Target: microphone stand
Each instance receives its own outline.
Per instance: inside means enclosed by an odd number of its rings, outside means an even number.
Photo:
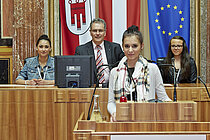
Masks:
[[[89,108],[88,113],[87,121],[88,120],[90,120],[90,112],[92,105],[94,97],[96,90],[96,89],[99,85],[99,76],[101,76],[97,74],[97,79],[95,87],[93,92],[92,97]]]
[[[200,76],[196,77],[202,82],[205,87],[206,90],[209,97],[210,99],[210,95],[207,87],[205,83],[201,78]]]
[[[105,64],[98,66],[98,69],[97,67],[96,71],[98,74],[98,70],[102,67],[106,67],[105,66],[107,67],[105,68],[100,72],[104,71],[106,68],[112,69],[112,67],[114,67],[118,65],[119,61],[118,61],[113,64]]]
[[[99,77],[101,76],[101,72],[102,72],[108,67],[114,66],[118,63],[120,63],[118,62],[113,64],[108,64],[100,65],[96,70],[97,72],[98,73],[98,71],[101,67],[106,66],[106,68],[105,68],[98,74],[97,74],[96,75],[96,85],[95,85],[91,100],[88,112],[88,115],[87,120],[90,120],[90,112],[92,105],[94,97],[96,90],[96,89],[99,85]]]
[[[177,80],[176,82],[176,78],[175,74],[176,76],[175,67],[174,61],[175,63],[175,58],[171,58],[172,63],[173,67],[171,68],[173,68],[174,76],[174,102],[178,101],[177,100],[177,95],[176,90],[177,84],[176,86]]]
[[[176,82],[177,84],[175,77],[175,67],[173,67],[174,73],[174,102],[178,101],[177,100],[177,96],[176,87],[177,87]]]

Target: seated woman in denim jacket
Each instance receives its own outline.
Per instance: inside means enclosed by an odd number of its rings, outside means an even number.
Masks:
[[[38,52],[38,56],[32,57],[25,60],[26,62],[23,68],[16,79],[16,83],[18,84],[33,85],[54,85],[54,58],[50,57],[49,54],[51,50],[51,42],[47,35],[41,35],[37,41],[36,45],[36,49]]]

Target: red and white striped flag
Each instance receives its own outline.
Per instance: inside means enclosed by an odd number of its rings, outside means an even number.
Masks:
[[[60,9],[61,23],[62,37],[62,41],[63,55],[73,55],[75,51],[75,49],[78,45],[83,44],[91,40],[91,37],[88,31],[82,35],[75,35],[77,34],[81,34],[84,28],[85,29],[87,28],[82,26],[89,26],[91,19],[95,18],[96,12],[95,14],[95,9],[99,8],[99,18],[100,18],[104,19],[107,25],[107,31],[105,39],[112,42],[116,42],[120,44],[121,44],[122,36],[123,33],[129,26],[134,25],[140,27],[140,0],[99,0],[99,3],[97,8],[95,8],[95,0],[60,0]],[[82,29],[76,30],[78,27],[77,23],[80,23]],[[78,3],[79,4],[75,6],[75,7],[70,4],[74,3]],[[72,23],[73,19],[77,22],[74,26]],[[85,16],[83,12],[83,10],[80,9],[85,9]],[[76,13],[73,18],[72,13]],[[74,10],[78,10],[78,12],[74,12]],[[77,15],[81,15],[79,19]],[[83,23],[84,21],[82,20],[85,20],[85,24]]]

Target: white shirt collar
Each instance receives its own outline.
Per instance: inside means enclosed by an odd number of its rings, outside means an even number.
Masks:
[[[104,49],[104,40],[100,45],[102,49],[103,51]],[[93,46],[94,51],[96,49],[96,45],[92,40]]]

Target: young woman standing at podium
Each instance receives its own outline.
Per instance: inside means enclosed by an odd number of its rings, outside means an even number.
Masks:
[[[125,55],[120,62],[118,66],[112,69],[110,75],[108,106],[106,107],[111,115],[111,121],[116,121],[116,101],[119,101],[122,96],[125,96],[129,100],[139,102],[147,101],[155,99],[155,92],[159,100],[164,101],[172,101],[167,95],[164,88],[162,78],[159,70],[156,64],[149,63],[144,57],[140,54],[144,47],[142,34],[138,29],[138,27],[133,25],[124,32],[122,40],[122,44]]]
[[[25,59],[25,64],[23,68],[16,79],[16,83],[18,84],[33,85],[54,85],[54,58],[50,57],[49,54],[51,50],[51,42],[47,35],[41,35],[37,41],[36,45],[36,49],[38,52],[38,56],[33,57]]]

